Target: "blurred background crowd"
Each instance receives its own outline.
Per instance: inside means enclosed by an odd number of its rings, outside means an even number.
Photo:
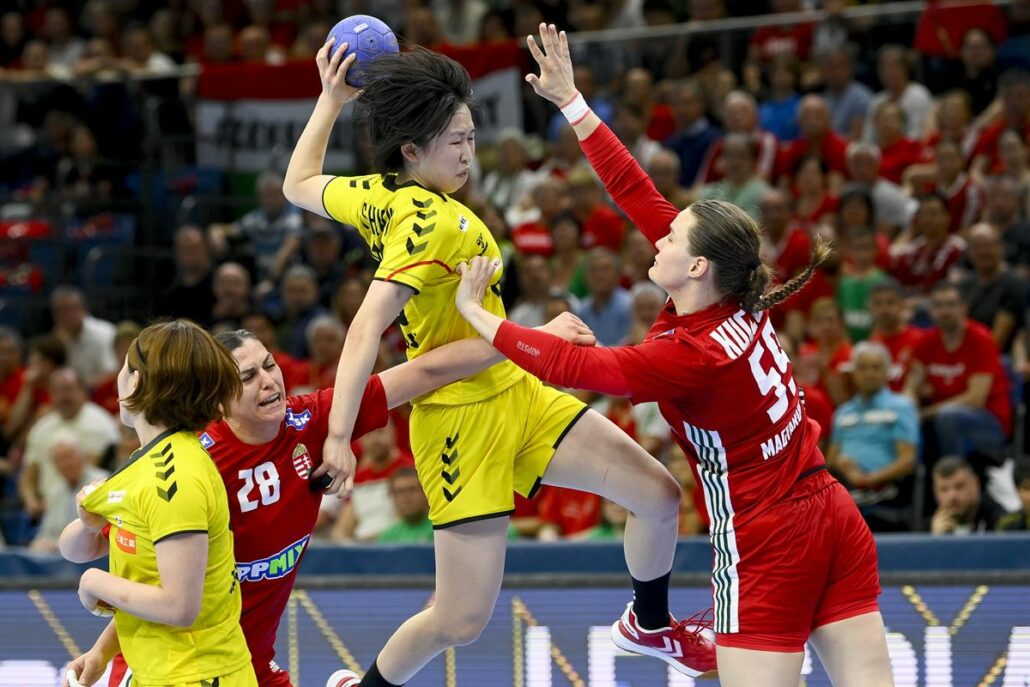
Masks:
[[[437,48],[519,44],[544,20],[569,30],[577,84],[596,113],[611,126],[669,201],[681,208],[702,197],[727,199],[751,213],[765,231],[764,255],[783,282],[805,269],[814,235],[833,240],[836,256],[773,315],[830,463],[877,532],[920,530],[946,535],[1030,528],[1030,465],[1025,461],[1024,390],[1030,371],[1026,334],[1030,229],[1030,2],[847,3],[840,0],[375,0],[88,0],[8,0],[0,17],[0,529],[7,544],[52,552],[81,486],[116,469],[139,444],[118,422],[114,375],[140,326],[155,317],[187,317],[218,331],[247,327],[273,352],[292,395],[332,385],[349,324],[361,303],[375,266],[356,231],[288,205],[280,189],[289,147],[277,153],[280,164],[256,176],[197,164],[197,74],[214,64],[310,62],[337,18],[366,11],[386,20],[406,42]],[[523,127],[504,129],[479,147],[475,174],[457,196],[484,218],[506,255],[504,297],[510,319],[534,327],[569,309],[587,322],[605,347],[641,341],[666,298],[647,278],[654,250],[611,203],[560,113],[526,89],[519,96]],[[360,440],[357,486],[348,502],[327,499],[316,536],[338,542],[431,541],[426,502],[412,466],[405,409],[398,409],[387,427]],[[627,513],[593,495],[545,487],[533,501],[520,500],[510,536],[546,540],[620,538]],[[590,396],[587,400],[669,467],[691,495],[682,502],[681,534],[703,534],[708,519],[693,475],[654,405]],[[405,343],[395,327],[382,340],[378,369],[402,362]],[[369,170],[359,132],[354,142],[357,173]]]

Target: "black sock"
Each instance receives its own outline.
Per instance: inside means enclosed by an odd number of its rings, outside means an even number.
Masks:
[[[360,687],[403,687],[400,685],[396,685],[387,681],[381,674],[375,661],[364,676],[360,683]]]
[[[640,627],[646,630],[653,630],[669,626],[668,592],[671,575],[671,571],[658,578],[648,581],[640,581],[631,577],[634,591],[633,609]]]

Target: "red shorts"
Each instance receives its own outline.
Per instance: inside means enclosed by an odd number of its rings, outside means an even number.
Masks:
[[[800,652],[813,630],[827,624],[878,610],[877,597],[880,591],[875,540],[848,491],[823,469],[800,481],[789,495],[742,525],[735,533],[736,549],[739,557],[733,586],[725,584],[721,594],[718,574],[713,576],[717,620],[731,618],[736,626],[726,633],[717,625],[716,643],[721,646],[776,652]],[[720,601],[737,605],[734,613],[720,612]]]

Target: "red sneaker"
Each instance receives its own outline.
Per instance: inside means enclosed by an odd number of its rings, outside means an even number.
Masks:
[[[612,641],[620,648],[628,652],[660,658],[672,666],[681,673],[694,678],[710,678],[717,677],[716,644],[703,633],[711,628],[712,621],[707,610],[701,612],[684,621],[677,622],[670,614],[670,626],[655,630],[645,630],[638,625],[636,616],[631,602],[620,620],[613,624],[611,631]]]
[[[326,683],[326,687],[359,687],[361,679],[356,673],[348,670],[338,670],[330,676]]]

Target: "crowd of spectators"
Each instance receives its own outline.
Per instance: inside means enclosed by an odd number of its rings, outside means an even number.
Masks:
[[[11,107],[0,110],[31,135],[0,134],[0,186],[8,193],[101,204],[126,192],[121,164],[137,159],[139,122],[124,80],[100,78],[106,74],[169,75],[178,64],[311,59],[336,16],[367,10],[381,16],[411,42],[431,46],[514,40],[547,19],[575,31],[687,22],[702,32],[660,42],[573,43],[576,82],[595,111],[611,126],[669,201],[681,209],[700,198],[727,199],[748,211],[764,229],[763,256],[783,282],[805,269],[815,235],[834,241],[835,255],[818,269],[809,285],[772,314],[829,462],[875,531],[927,530],[939,535],[1030,528],[1030,466],[1022,458],[1022,391],[1030,375],[1026,323],[1030,244],[1030,3],[941,2],[906,24],[847,18],[845,2],[826,0],[824,16],[717,35],[703,32],[706,21],[755,12],[758,4],[727,0],[507,2],[476,0],[299,2],[284,0],[59,3],[40,0],[0,16],[0,81],[17,85]],[[655,251],[611,203],[562,117],[536,99],[524,98],[524,129],[501,130],[492,145],[481,145],[473,179],[456,195],[482,217],[501,246],[505,262],[503,294],[511,320],[534,327],[565,311],[575,311],[607,346],[641,342],[666,298],[646,277]],[[215,331],[247,327],[272,352],[292,395],[331,385],[349,327],[375,267],[357,232],[287,204],[274,169],[254,181],[251,211],[215,223],[185,224],[170,231],[175,274],[157,297],[156,315],[190,318]],[[52,328],[42,333],[0,329],[0,418],[4,449],[0,475],[7,480],[4,532],[11,542],[51,551],[77,486],[117,468],[134,447],[132,434],[118,427],[113,374],[140,323],[106,321],[74,286],[49,291]],[[426,502],[412,468],[405,409],[396,410],[388,427],[361,439],[356,489],[347,503],[326,502],[316,536],[335,541],[430,541]],[[533,501],[519,500],[510,536],[545,539],[620,538],[627,514],[596,496],[545,487]],[[683,535],[705,532],[707,516],[695,477],[654,405],[586,395],[585,399],[666,464],[686,488],[679,529]],[[176,76],[166,121],[189,132],[191,78]],[[399,363],[406,348],[398,327],[383,336],[377,369]],[[772,0],[767,12],[786,13],[812,9],[798,0]],[[117,101],[122,117],[99,116]]]

